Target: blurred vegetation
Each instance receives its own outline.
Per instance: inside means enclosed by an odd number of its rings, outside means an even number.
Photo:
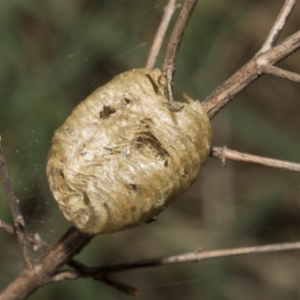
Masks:
[[[52,134],[77,104],[96,88],[123,71],[144,66],[166,1],[126,0],[121,1],[109,0],[37,1],[4,0],[0,2],[0,132],[15,190],[31,232],[37,233],[49,243],[56,241],[69,226],[63,218],[50,194],[45,175],[45,164]],[[204,250],[279,242],[290,242],[298,239],[300,226],[300,194],[299,175],[291,173],[228,161],[225,170],[217,159],[210,158],[199,179],[183,198],[159,216],[157,222],[119,233],[97,237],[79,256],[80,260],[90,265],[113,263],[165,255],[172,255],[196,250],[200,245]],[[259,50],[284,1],[206,0],[199,2],[187,29],[179,56],[175,80],[175,94],[179,100],[183,92],[201,100],[219,84],[246,62]],[[294,252],[280,254],[258,255],[134,271],[116,274],[116,278],[141,289],[140,299],[203,299],[207,300],[272,299],[299,299],[299,254]],[[285,160],[300,161],[300,143],[299,138],[300,118],[297,110],[300,93],[299,85],[275,77],[267,76],[258,80],[215,117],[213,124],[215,145]],[[72,299],[129,299],[129,297],[89,278],[76,281],[49,285],[29,298],[33,300]],[[0,231],[1,256],[0,291],[23,270],[20,252],[15,239]],[[300,9],[298,3],[283,34],[283,38],[298,30]],[[12,222],[4,192],[0,189],[0,220]],[[300,54],[296,53],[280,65],[287,69],[300,72]],[[156,66],[161,67],[168,35]]]

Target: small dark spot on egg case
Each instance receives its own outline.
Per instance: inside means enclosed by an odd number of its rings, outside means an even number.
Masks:
[[[102,119],[106,119],[110,117],[110,115],[114,114],[116,111],[113,107],[107,106],[104,105],[103,108],[103,110],[99,112],[99,117]]]

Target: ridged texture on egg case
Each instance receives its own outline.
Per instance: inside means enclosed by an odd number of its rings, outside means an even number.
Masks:
[[[211,129],[209,119],[199,101],[190,100],[186,103],[176,103],[183,108],[177,111],[172,110],[166,95],[166,80],[159,69],[136,69],[118,75],[109,82],[95,91],[76,107],[66,121],[54,134],[47,164],[47,175],[51,191],[65,217],[78,229],[89,234],[111,233],[135,226],[154,217],[185,192],[196,179],[209,153],[211,145]]]

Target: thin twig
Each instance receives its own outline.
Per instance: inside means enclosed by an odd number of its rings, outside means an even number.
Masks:
[[[119,264],[96,267],[86,267],[85,274],[87,276],[93,276],[97,274],[100,276],[104,274],[124,271],[141,268],[153,267],[157,267],[165,265],[176,264],[180,263],[197,262],[203,260],[207,260],[212,259],[246,255],[264,253],[278,252],[296,250],[300,250],[300,242],[295,242],[291,243],[285,243],[246,247],[227,249],[214,250],[208,251],[204,251],[200,248],[195,251],[186,253],[180,255],[161,257],[137,261],[127,262]]]
[[[159,52],[166,33],[168,27],[172,16],[176,8],[176,0],[169,0],[168,4],[166,5],[164,9],[164,13],[154,39],[148,58],[146,65],[146,68],[153,68],[154,66]]]
[[[19,207],[18,200],[15,195],[12,184],[9,174],[4,154],[1,142],[1,136],[0,139],[0,175],[8,200],[13,219],[13,221],[16,233],[17,239],[20,245],[22,250],[23,258],[26,268],[32,268],[32,261],[30,256],[26,238],[25,235],[25,222],[22,214]]]
[[[43,250],[47,249],[48,245],[42,240],[41,240],[39,236],[34,236],[27,233],[25,236],[28,242],[34,246],[34,250]],[[10,225],[0,220],[0,229],[4,231],[9,234],[16,236],[16,232],[14,228]]]
[[[273,47],[276,43],[281,33],[294,6],[296,2],[296,0],[286,0],[286,1],[272,28],[265,42],[259,52],[264,53]]]
[[[153,267],[157,267],[165,265],[194,262],[198,262],[204,260],[237,256],[266,253],[279,252],[295,250],[300,250],[300,242],[294,242],[292,243],[285,243],[246,247],[205,251],[199,248],[195,251],[173,256],[161,257],[137,261],[127,262],[111,265],[95,267],[88,267],[80,263],[79,262],[82,273],[76,269],[74,272],[70,271],[65,271],[60,275],[58,274],[51,279],[56,281],[76,279],[89,276],[95,278],[95,276],[99,276],[99,278],[105,278],[105,274],[126,271],[134,269]],[[78,266],[76,261],[75,266]]]
[[[265,51],[260,50],[251,60],[233,75],[218,87],[204,100],[203,104],[210,118],[213,118],[226,104],[257,79],[263,73],[266,66],[271,66],[279,62],[289,56],[300,48],[300,30],[286,39],[280,44],[277,46]],[[291,1],[286,1],[286,2],[282,10],[275,23],[285,24],[286,20],[285,20],[293,6]],[[276,40],[276,35],[270,33],[267,44],[272,44],[271,39]],[[280,28],[280,25],[273,26]],[[275,28],[273,32],[276,32]]]
[[[6,223],[1,220],[0,221],[0,229],[4,231],[9,234],[14,235],[15,235],[15,231],[13,227],[10,225]]]
[[[231,150],[226,147],[213,147],[210,155],[217,158],[221,159],[224,165],[226,159],[227,159],[244,162],[247,163],[252,163],[260,165],[279,169],[284,170],[296,172],[300,172],[300,164],[298,163],[294,163],[286,161],[273,159],[265,157],[258,156]]]
[[[204,100],[203,104],[209,117],[212,118],[231,100],[252,83],[263,73],[264,68],[268,65],[274,65],[292,54],[300,48],[300,30],[283,41],[282,43],[262,54],[258,54],[239,70],[217,88]]]
[[[134,287],[127,285],[124,284],[119,282],[119,281],[114,280],[107,276],[102,276],[101,279],[101,281],[117,289],[122,292],[132,296],[138,296],[139,294],[139,290]]]
[[[72,259],[68,263],[68,265],[73,267],[75,269],[73,270],[68,270],[59,272],[56,274],[51,278],[51,282],[55,282],[78,279],[86,277],[90,277],[96,280],[100,281],[117,289],[122,292],[132,296],[137,296],[139,292],[136,288],[112,279],[107,276],[108,275],[102,274],[89,274],[89,267],[88,267],[81,263]]]
[[[175,73],[175,69],[176,61],[183,35],[189,20],[194,9],[198,1],[199,0],[186,0],[179,15],[171,35],[168,45],[163,65],[163,72],[167,79],[168,83],[168,95],[172,108],[177,109],[174,102],[173,95],[172,87],[173,83],[173,78]]]
[[[273,66],[265,66],[262,70],[263,73],[280,77],[286,79],[296,82],[300,83],[300,75],[296,73],[289,71]]]

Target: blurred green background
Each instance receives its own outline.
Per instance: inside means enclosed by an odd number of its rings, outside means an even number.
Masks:
[[[49,192],[45,174],[45,164],[52,134],[77,104],[96,88],[123,71],[144,66],[158,25],[167,1],[125,0],[96,0],[40,1],[1,0],[0,6],[0,133],[14,187],[30,232],[39,235],[48,243],[54,242],[70,227],[63,218]],[[299,174],[228,161],[227,168],[223,168],[220,161],[214,158],[209,158],[198,180],[184,196],[159,216],[157,222],[115,234],[98,236],[77,258],[89,265],[107,264],[189,252],[201,247],[205,250],[280,242],[291,242],[299,239],[300,189]],[[219,84],[245,63],[258,51],[285,1],[200,0],[185,33],[178,59],[175,81],[175,94],[178,100],[184,91],[194,98],[203,99]],[[117,274],[113,277],[140,289],[139,299],[203,299],[207,300],[300,299],[300,255],[296,251],[287,253],[258,255],[131,271]],[[300,85],[266,75],[249,87],[213,119],[214,145],[290,161],[300,162],[300,143],[299,138],[300,120],[298,111],[300,94]],[[30,300],[74,299],[130,299],[130,297],[90,278],[48,285],[31,296]],[[23,269],[19,248],[14,238],[0,230],[0,290],[7,286]],[[299,29],[300,6],[298,2],[283,34],[282,39]],[[6,197],[1,186],[0,191],[0,220],[12,223]],[[286,69],[300,72],[300,52],[279,64]],[[169,30],[156,66],[161,66],[170,32]]]

